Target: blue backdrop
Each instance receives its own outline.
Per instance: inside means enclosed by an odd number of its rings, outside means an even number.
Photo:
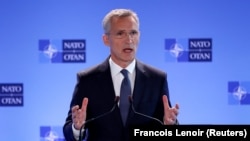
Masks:
[[[202,0],[156,0],[152,1],[140,0],[134,1],[130,0],[126,1],[116,0],[104,1],[100,0],[50,1],[8,1],[0,0],[0,7],[0,71],[0,141],[7,141],[21,140],[26,141],[45,141],[52,135],[63,141],[62,128],[66,116],[76,80],[76,73],[81,70],[94,65],[104,60],[109,54],[109,49],[102,43],[102,28],[101,24],[103,16],[113,8],[130,8],[137,12],[140,18],[141,26],[141,40],[138,52],[138,58],[142,61],[150,64],[167,72],[172,104],[179,103],[180,107],[179,120],[181,124],[249,124],[250,96],[250,76],[249,72],[250,50],[250,12],[248,0]],[[78,54],[74,50],[64,51],[62,41],[73,43],[80,43],[82,48]],[[71,55],[71,60],[65,62]],[[196,42],[196,46],[190,46]]]

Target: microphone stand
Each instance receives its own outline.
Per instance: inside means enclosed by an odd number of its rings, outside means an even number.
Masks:
[[[148,118],[152,120],[154,120],[161,124],[162,125],[164,125],[163,122],[156,118],[152,117],[148,115],[146,115],[142,113],[137,112],[134,107],[133,100],[132,96],[130,94],[129,96],[129,100],[131,104],[132,109],[134,113],[142,116]]]
[[[113,112],[119,100],[119,96],[116,96],[114,102],[114,104],[111,110],[100,115],[96,117],[94,117],[84,122],[80,129],[80,131],[79,140],[77,141],[82,141],[82,140],[84,136],[83,137],[84,133],[82,136],[82,130],[84,129],[85,125],[89,123],[90,122],[105,116]]]

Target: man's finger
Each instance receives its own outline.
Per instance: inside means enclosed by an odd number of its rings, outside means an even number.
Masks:
[[[176,104],[175,107],[177,109],[179,109],[179,104]]]
[[[75,107],[74,105],[71,109],[72,112],[74,112],[78,110],[79,108],[79,106],[77,104]]]
[[[179,113],[179,104],[176,104],[175,107],[175,114],[178,115]]]
[[[82,102],[82,105],[81,110],[86,112],[88,102],[88,98],[84,98]]]
[[[170,108],[168,98],[166,95],[163,95],[162,100],[163,98],[164,109],[169,109]]]

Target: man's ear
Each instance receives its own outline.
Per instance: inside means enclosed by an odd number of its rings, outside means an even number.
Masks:
[[[110,44],[109,40],[109,36],[107,34],[103,34],[102,39],[103,39],[103,43],[107,46],[111,45]]]

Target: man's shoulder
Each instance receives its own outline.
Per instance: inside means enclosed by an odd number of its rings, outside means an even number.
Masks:
[[[151,65],[140,61],[137,61],[138,70],[139,69],[140,69],[145,72],[148,73],[153,74],[157,74],[164,75],[167,73],[161,69],[156,67],[156,66]]]
[[[107,71],[108,67],[108,66],[105,62],[101,62],[103,63],[100,63],[96,65],[88,67],[77,72],[77,75],[81,77],[86,76],[94,76],[106,71]]]
[[[81,70],[77,72],[77,75],[83,76],[81,75],[86,75],[96,72],[96,71],[98,67],[98,65],[94,65],[96,66],[92,66]]]

